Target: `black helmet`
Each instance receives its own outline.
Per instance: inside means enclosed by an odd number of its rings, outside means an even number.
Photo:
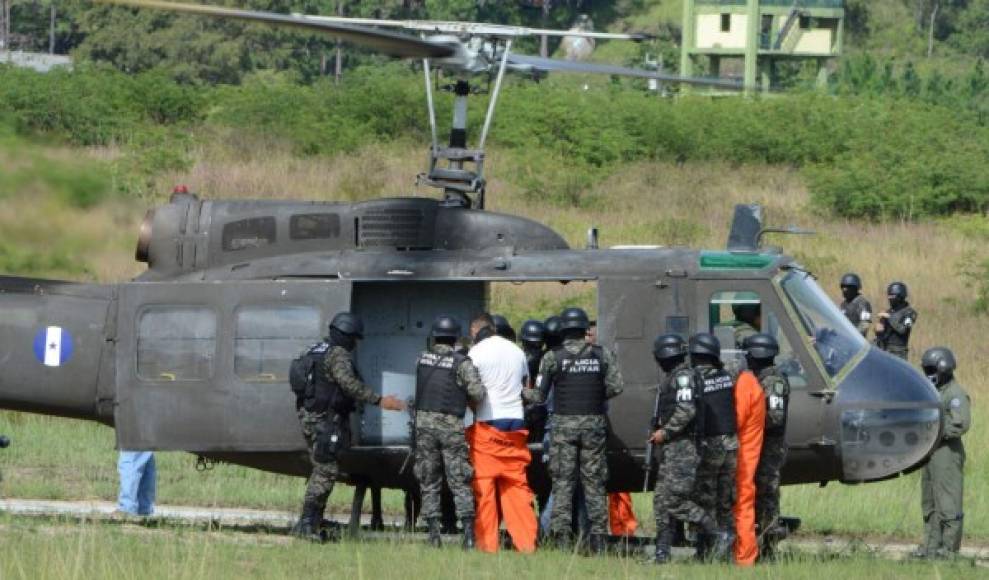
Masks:
[[[589,317],[583,309],[575,307],[570,307],[563,310],[560,316],[561,320],[561,331],[568,330],[582,330],[586,331],[590,325]]]
[[[892,298],[893,297],[902,301],[907,299],[908,295],[908,289],[905,283],[901,282],[892,282],[887,289],[887,296]]]
[[[779,345],[775,338],[768,334],[760,333],[748,337],[744,339],[742,348],[745,350],[747,355],[753,359],[762,360],[766,359],[771,360],[775,358],[779,352]]]
[[[654,340],[653,351],[654,357],[658,360],[669,360],[686,354],[686,341],[680,336],[676,334],[664,334],[659,336]]]
[[[847,273],[843,275],[840,281],[840,287],[850,287],[861,290],[862,286],[861,279],[857,274],[853,273]]]
[[[447,315],[440,315],[434,320],[430,333],[433,338],[449,338],[456,339],[461,336],[461,324],[454,318]]]
[[[713,335],[708,333],[698,333],[691,337],[689,341],[689,353],[692,355],[707,355],[715,357],[720,357],[720,351],[721,349],[719,340]]]
[[[363,338],[363,333],[364,329],[362,321],[360,317],[349,312],[340,312],[335,315],[329,325],[331,329],[335,329],[340,332],[346,335],[356,336],[358,338]]]
[[[924,370],[925,374],[941,377],[948,377],[952,375],[956,368],[956,360],[951,350],[946,347],[935,347],[927,350],[922,356],[921,365]]]
[[[514,341],[515,337],[515,332],[508,320],[503,316],[495,314],[491,316],[496,330],[496,334],[504,338]]]
[[[524,342],[542,343],[545,337],[546,329],[545,325],[539,321],[530,319],[524,322],[521,328],[520,338]]]

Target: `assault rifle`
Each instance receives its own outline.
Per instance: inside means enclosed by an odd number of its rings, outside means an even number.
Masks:
[[[647,434],[647,446],[644,469],[645,469],[645,476],[643,492],[648,492],[650,487],[650,479],[655,449],[656,445],[649,441],[654,431],[659,427],[660,415],[660,399],[661,401],[662,383],[657,388],[650,425]]]

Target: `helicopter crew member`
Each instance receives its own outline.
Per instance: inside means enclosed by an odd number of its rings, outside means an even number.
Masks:
[[[736,303],[731,306],[736,322],[734,329],[734,336],[736,344],[736,348],[741,349],[745,339],[760,332],[761,326],[761,305],[758,303]]]
[[[785,436],[790,390],[788,379],[774,363],[779,351],[779,345],[775,338],[766,334],[760,334],[749,339],[746,344],[747,365],[757,377],[765,397],[765,428],[758,468],[755,474],[756,493],[755,514],[760,533],[760,558],[771,559],[775,554],[775,546],[781,536],[777,533],[780,510],[780,474],[787,455]]]
[[[595,553],[604,553],[608,522],[608,506],[605,486],[607,479],[606,445],[608,428],[605,402],[623,391],[622,379],[614,355],[602,347],[588,344],[584,337],[590,323],[586,311],[572,307],[564,310],[560,317],[560,326],[563,342],[561,346],[546,353],[541,362],[539,375],[531,396],[544,401],[549,389],[553,390],[554,406],[551,422],[551,453],[549,465],[554,501],[551,519],[551,535],[565,544],[571,530],[574,489],[578,481],[583,485],[590,524],[589,548]]]
[[[483,312],[472,320],[470,330],[474,343],[468,354],[479,372],[485,393],[476,413],[476,423],[466,430],[474,472],[473,488],[477,503],[475,528],[478,550],[495,553],[499,547],[499,518],[503,518],[516,550],[526,553],[535,551],[537,526],[532,504],[533,494],[528,484],[526,469],[531,461],[531,454],[527,446],[528,432],[525,428],[522,392],[528,381],[528,372],[524,353],[518,346],[498,335],[491,316]]]
[[[759,367],[752,365],[751,354],[758,344],[776,343],[772,337],[764,334],[755,334],[745,339],[743,344],[749,368],[740,372],[734,385],[735,410],[739,444],[736,475],[736,500],[733,507],[736,537],[734,549],[735,564],[742,566],[753,566],[759,553],[756,532],[756,508],[757,496],[755,479],[763,444],[766,419],[766,398],[759,380],[756,375]]]
[[[348,417],[356,401],[377,405],[386,410],[399,411],[406,407],[401,400],[391,395],[380,396],[363,383],[355,367],[353,352],[363,335],[363,324],[359,317],[349,312],[342,312],[335,315],[329,326],[329,337],[306,351],[297,361],[318,361],[305,374],[311,387],[304,398],[299,411],[303,432],[310,449],[310,457],[313,468],[307,484],[298,532],[300,536],[321,541],[320,528],[327,501],[338,475],[337,452],[346,447],[350,437]]]
[[[506,317],[496,314],[491,316],[495,326],[497,335],[510,341],[515,342],[517,338],[515,331]]]
[[[718,529],[712,517],[694,501],[694,486],[699,459],[696,444],[696,412],[695,383],[692,372],[686,362],[686,342],[675,333],[658,336],[654,343],[653,354],[664,375],[658,386],[659,409],[658,424],[652,426],[653,431],[648,443],[661,446],[653,501],[656,530],[655,562],[662,565],[671,561],[675,519],[697,524],[705,535],[717,535]]]
[[[732,510],[735,502],[738,441],[734,401],[734,379],[724,368],[720,360],[720,343],[714,335],[707,333],[699,333],[690,338],[688,348],[700,393],[697,411],[697,427],[700,437],[699,453],[700,457],[696,485],[696,500],[715,521],[719,531],[715,539],[702,534],[699,540],[699,555],[703,558],[709,555],[716,559],[726,558],[730,552],[734,527]]]
[[[843,297],[843,301],[840,306],[841,311],[863,336],[867,336],[872,320],[872,308],[870,303],[861,292],[862,285],[860,277],[854,273],[847,273],[840,279],[840,286]]]
[[[943,422],[942,439],[923,469],[921,482],[922,490],[921,498],[926,539],[914,555],[920,557],[936,558],[956,555],[960,550],[963,528],[963,472],[966,455],[962,439],[971,426],[970,398],[954,376],[957,365],[952,351],[945,347],[934,347],[923,353],[921,364],[924,371],[939,391]]]
[[[456,352],[454,346],[461,333],[460,324],[451,316],[440,316],[434,321],[431,331],[433,346],[419,356],[417,366],[415,440],[415,472],[422,495],[422,514],[428,525],[430,543],[438,548],[441,544],[441,507],[440,500],[445,466],[446,479],[453,497],[457,516],[463,526],[463,547],[469,549],[474,547],[475,506],[472,488],[473,469],[470,463],[463,425],[468,404],[476,405],[484,396],[484,388],[477,370],[469,358]]]
[[[877,315],[878,320],[876,326],[876,345],[880,348],[905,360],[908,356],[908,345],[911,332],[916,322],[918,314],[907,301],[908,291],[906,284],[899,282],[892,282],[887,289],[887,294],[889,302],[889,309]]]

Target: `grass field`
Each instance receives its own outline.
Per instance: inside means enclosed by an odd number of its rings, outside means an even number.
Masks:
[[[438,551],[427,548],[420,542],[403,541],[401,536],[385,539],[346,542],[319,546],[276,535],[88,523],[69,526],[0,516],[0,535],[3,539],[0,578],[234,578],[253,577],[276,578],[394,578],[400,576],[404,578],[469,578],[478,580],[508,578],[719,578],[729,574],[741,578],[795,578],[846,577],[879,579],[965,577],[978,573],[970,561],[933,564],[889,561],[862,554],[798,555],[777,564],[742,570],[721,565],[700,565],[685,561],[658,570],[638,557],[587,558],[568,553],[545,550],[531,556],[502,551],[496,555],[466,553],[453,546]]]
[[[519,174],[540,169],[509,152],[493,151],[489,165],[489,209],[526,215],[551,225],[576,246],[582,246],[587,227],[600,227],[602,245],[652,243],[720,248],[724,243],[734,203],[762,202],[773,225],[797,224],[817,230],[816,237],[773,237],[819,276],[825,289],[837,298],[837,278],[847,270],[860,272],[874,306],[882,308],[884,284],[898,278],[908,283],[920,318],[911,344],[914,363],[925,348],[942,343],[954,349],[960,362],[958,376],[973,398],[973,430],[967,437],[966,533],[975,542],[989,541],[989,518],[978,517],[989,510],[989,430],[983,421],[989,398],[989,362],[983,337],[987,319],[971,311],[974,293],[960,273],[969,257],[988,258],[989,222],[985,217],[933,223],[861,223],[833,219],[816,213],[797,173],[789,168],[719,164],[628,164],[600,185],[574,191],[573,203],[559,203],[561,197],[529,195],[518,184]],[[420,145],[399,142],[332,158],[297,159],[276,143],[233,142],[231,136],[223,145],[204,146],[190,171],[161,175],[157,191],[167,192],[178,182],[211,197],[261,197],[353,200],[411,191],[411,179],[425,158]],[[0,453],[0,496],[32,498],[114,498],[116,480],[113,430],[90,423],[0,412],[0,432],[14,437],[14,446]],[[120,280],[141,271],[131,257],[143,206],[113,200],[84,212],[53,204],[33,211],[44,191],[28,197],[10,197],[0,202],[0,232],[14,232],[27,250],[44,254],[47,248],[72,248],[73,271],[65,272],[57,263],[45,273],[85,279]],[[132,566],[108,555],[146,542],[174,555],[180,576],[192,567],[209,573],[226,561],[261,572],[278,569],[275,562],[286,562],[284,570],[303,570],[294,558],[316,567],[320,558],[345,561],[349,571],[375,575],[394,569],[403,553],[421,566],[423,575],[439,569],[443,576],[457,575],[456,561],[419,562],[415,550],[397,545],[380,559],[363,546],[329,547],[325,553],[294,545],[290,551],[266,550],[271,558],[240,558],[238,543],[135,537],[112,530],[90,529],[65,539],[60,556],[43,565],[49,574],[78,569],[89,575],[99,574],[103,566]],[[921,528],[918,475],[883,483],[858,486],[800,486],[784,488],[784,513],[802,518],[806,531],[918,539]],[[206,473],[195,472],[193,456],[163,452],[159,459],[161,503],[297,509],[303,490],[303,481],[223,464]],[[593,292],[583,287],[495,285],[491,307],[519,321],[530,314],[546,313],[567,302],[593,303]],[[32,571],[58,543],[40,532],[15,541],[31,544],[5,553],[17,553],[19,565],[4,557],[0,570],[15,575],[20,567]],[[518,575],[544,575],[569,562],[565,559],[515,560],[507,557],[491,560],[490,569]],[[647,530],[652,527],[649,497],[636,496],[637,514]],[[856,574],[886,577],[868,562],[854,562]],[[387,494],[385,506],[396,511],[401,503],[397,494]],[[843,573],[826,562],[813,574]],[[334,492],[334,504],[343,508],[350,494]],[[895,571],[928,575],[930,569],[899,568]],[[124,576],[141,567],[120,568]]]

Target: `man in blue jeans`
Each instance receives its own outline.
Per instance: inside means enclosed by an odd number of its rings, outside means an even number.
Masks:
[[[118,461],[118,470],[120,478],[120,488],[118,502],[118,510],[125,513],[143,516],[152,515],[154,508],[154,502],[156,494],[156,466],[153,452],[147,451],[128,451],[120,450]]]

